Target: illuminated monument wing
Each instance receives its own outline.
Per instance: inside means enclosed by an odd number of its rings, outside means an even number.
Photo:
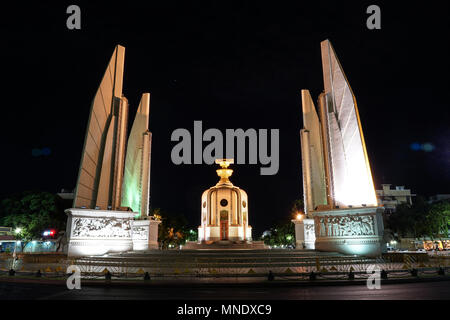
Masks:
[[[157,239],[159,222],[148,216],[150,185],[150,162],[151,134],[148,130],[150,94],[143,94],[127,144],[126,138],[128,110],[128,101],[122,94],[125,48],[119,45],[115,49],[92,103],[82,155],[73,208],[66,210],[68,217],[66,234],[68,238],[68,256],[101,255],[110,252],[121,252],[133,250],[145,250],[158,247]]]
[[[340,206],[359,206],[363,204],[369,206],[377,206],[377,201],[368,158],[355,97],[330,42],[326,40],[321,43],[322,59],[325,92],[320,99],[320,105],[324,127],[328,130],[324,133],[326,148],[329,154],[330,182],[330,193],[335,205]]]
[[[150,105],[150,93],[145,93],[142,97],[137,112],[128,140],[125,164],[122,205],[124,207],[129,207],[135,212],[139,213],[139,216],[147,216],[149,212],[150,184],[150,170],[151,148],[151,134],[148,129]]]
[[[305,198],[304,201],[307,211],[313,210],[317,207],[327,205],[327,189],[325,177],[325,171],[323,145],[320,122],[313,102],[310,94],[308,90],[302,90],[302,99],[303,117],[304,129],[301,130],[301,143],[302,153],[304,160],[302,163],[303,181],[304,194]]]
[[[308,219],[292,221],[296,224],[297,244],[305,243],[305,236],[307,229],[314,225],[315,233],[315,249],[320,250],[375,256],[381,253],[381,239],[383,234],[382,209],[378,206],[356,101],[344,72],[329,41],[325,40],[321,44],[324,84],[325,90],[319,97],[319,118],[308,90],[302,90],[302,107],[304,128],[300,131],[301,143],[305,212]]]
[[[115,210],[120,204],[124,159],[128,105],[127,100],[122,94],[122,88],[125,48],[117,45],[115,49],[93,101],[88,124],[82,156],[74,202],[74,207],[109,209]]]

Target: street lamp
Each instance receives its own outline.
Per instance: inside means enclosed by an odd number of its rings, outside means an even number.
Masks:
[[[22,228],[18,227],[15,229],[15,233],[18,234],[22,232]]]

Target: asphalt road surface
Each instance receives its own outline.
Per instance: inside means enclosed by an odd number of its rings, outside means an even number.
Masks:
[[[78,290],[69,290],[64,286],[33,283],[12,283],[0,282],[0,300],[30,299],[47,300],[108,300],[113,299],[138,300],[142,299],[151,300],[207,300],[211,299],[220,300],[270,300],[317,300],[321,299],[334,300],[387,300],[446,299],[450,299],[450,281],[440,281],[438,282],[429,282],[394,284],[382,284],[379,290],[370,290],[364,285],[296,287],[275,287],[253,286],[226,287],[222,286],[192,287],[187,286],[177,287],[153,287],[149,286],[135,287],[123,287],[85,286]]]

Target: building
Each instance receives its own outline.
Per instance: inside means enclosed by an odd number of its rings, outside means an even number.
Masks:
[[[222,167],[216,171],[220,179],[216,185],[203,192],[201,199],[201,224],[198,229],[198,242],[229,241],[252,241],[252,228],[249,224],[248,213],[248,197],[246,192],[242,189],[233,185],[229,179],[234,170],[228,168],[234,161],[231,159],[220,159],[215,162]]]
[[[12,237],[14,240],[14,236],[13,233],[12,228],[8,227],[0,227],[0,237]]]
[[[61,189],[61,192],[57,193],[57,194],[61,199],[65,200],[69,200],[73,202],[74,198],[74,194],[73,190]]]
[[[435,194],[437,195],[430,196],[428,202],[430,203],[434,203],[444,201],[450,201],[450,194]]]
[[[410,189],[407,189],[403,186],[396,186],[395,189],[391,189],[391,184],[382,184],[382,190],[376,190],[377,199],[379,205],[385,207],[385,213],[388,214],[394,212],[396,207],[401,204],[407,204],[412,205],[412,197],[416,196],[416,194],[412,194]]]
[[[11,251],[11,253],[14,249],[16,243],[14,234],[12,228],[8,227],[0,227],[0,252]]]

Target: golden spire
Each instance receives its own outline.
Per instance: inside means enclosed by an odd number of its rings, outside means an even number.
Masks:
[[[228,178],[232,175],[233,171],[232,169],[228,169],[229,165],[234,163],[234,159],[217,159],[216,158],[215,163],[220,165],[222,169],[217,169],[216,171],[218,175],[221,179],[218,184],[231,184],[231,183]]]

